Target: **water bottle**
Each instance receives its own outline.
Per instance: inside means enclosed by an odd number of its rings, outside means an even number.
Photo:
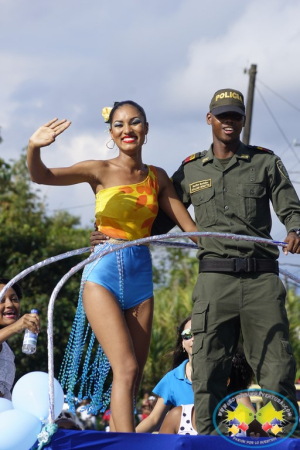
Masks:
[[[26,354],[31,354],[35,353],[36,349],[38,334],[33,332],[26,328],[25,333],[22,348],[22,352]],[[32,309],[30,313],[34,313],[38,314],[38,310],[36,309]]]

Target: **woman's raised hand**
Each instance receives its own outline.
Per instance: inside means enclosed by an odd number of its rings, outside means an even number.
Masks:
[[[39,148],[47,146],[54,142],[56,137],[65,131],[71,124],[71,122],[64,119],[59,121],[56,117],[50,121],[36,130],[31,137],[29,141],[30,146],[34,148]]]

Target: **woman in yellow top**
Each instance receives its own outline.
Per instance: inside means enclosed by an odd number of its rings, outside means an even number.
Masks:
[[[178,198],[171,182],[163,169],[145,165],[142,160],[142,149],[149,127],[143,107],[131,101],[116,103],[110,114],[109,119],[111,137],[119,149],[118,157],[107,160],[87,160],[66,168],[47,168],[42,161],[40,155],[40,148],[52,144],[57,136],[63,132],[71,125],[70,121],[54,119],[38,129],[30,138],[28,149],[28,166],[31,178],[36,183],[48,185],[71,185],[85,182],[89,183],[96,197],[96,219],[99,231],[105,232],[112,240],[113,244],[119,239],[131,240],[143,237],[150,236],[151,227],[157,213],[159,205],[183,231],[197,231],[195,224]],[[117,256],[109,257],[115,253],[106,255],[98,262],[89,266],[83,291],[83,305],[89,322],[110,363],[113,373],[113,385],[111,393],[111,428],[119,432],[134,432],[134,399],[137,393],[149,350],[153,311],[152,269],[149,251],[146,246],[134,246],[119,252]]]

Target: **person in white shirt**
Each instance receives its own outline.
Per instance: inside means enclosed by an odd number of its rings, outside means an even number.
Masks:
[[[22,292],[20,288],[17,284],[15,284],[7,290],[3,298],[0,302],[0,397],[11,400],[11,390],[14,382],[16,369],[14,360],[15,360],[14,354],[7,343],[6,340],[12,336],[26,329],[39,334],[40,328],[40,317],[36,314],[26,314],[20,317],[20,300],[22,297]],[[0,278],[0,292],[9,281],[7,278],[6,278]]]

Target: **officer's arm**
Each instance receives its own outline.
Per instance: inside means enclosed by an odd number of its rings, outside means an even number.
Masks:
[[[276,158],[274,163],[271,167],[269,172],[271,188],[271,199],[274,210],[281,222],[285,225],[287,232],[287,236],[284,242],[287,242],[287,246],[282,250],[287,254],[288,252],[295,253],[300,253],[300,237],[295,233],[290,230],[300,230],[300,202],[297,194],[289,178],[289,176],[280,158]]]
[[[153,224],[151,234],[153,236],[167,233],[176,225],[160,207],[158,214]],[[187,210],[191,203],[188,195],[186,195],[183,185],[184,179],[184,172],[182,164],[177,171],[176,171],[172,177],[173,185],[177,194],[179,198],[183,203]]]

